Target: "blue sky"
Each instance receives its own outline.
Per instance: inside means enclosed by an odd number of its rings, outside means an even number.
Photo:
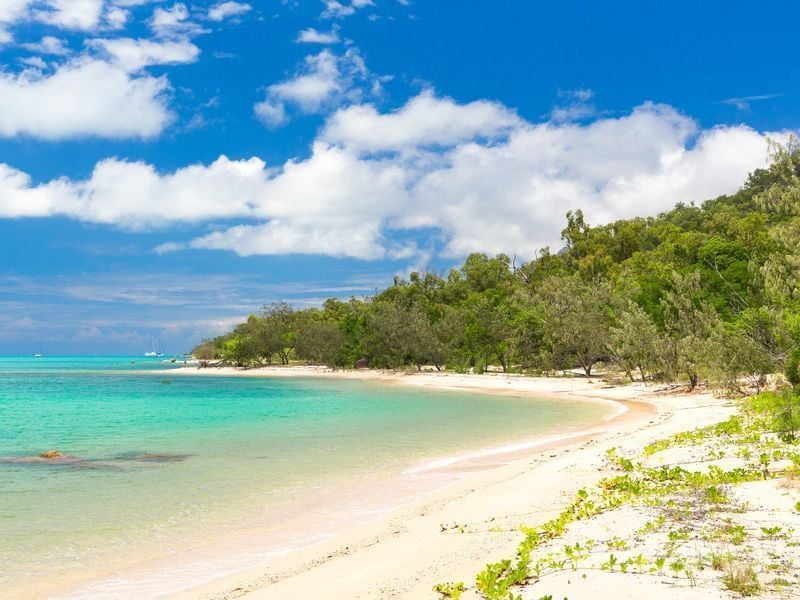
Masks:
[[[697,201],[736,189],[748,172],[766,163],[766,135],[780,139],[800,127],[794,24],[800,12],[788,3],[672,2],[649,7],[640,2],[482,2],[372,0],[177,2],[153,0],[0,0],[0,353],[28,353],[40,346],[47,353],[143,353],[155,336],[173,353],[221,332],[268,301],[287,300],[305,307],[328,297],[368,294],[413,269],[447,270],[471,251],[502,252],[528,258],[545,245],[557,247],[566,210],[581,207],[593,223],[658,212],[680,201]]]

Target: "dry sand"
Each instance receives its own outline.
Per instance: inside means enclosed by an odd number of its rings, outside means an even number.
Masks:
[[[646,385],[610,386],[600,379],[570,378],[534,378],[498,375],[463,375],[439,373],[404,374],[368,371],[332,371],[318,367],[241,370],[227,368],[181,369],[181,375],[318,376],[369,379],[410,385],[553,397],[565,396],[617,403],[622,409],[614,418],[571,437],[522,448],[499,455],[483,455],[470,462],[442,466],[472,473],[460,481],[371,523],[354,527],[323,543],[299,550],[259,567],[180,594],[177,598],[210,599],[237,598],[286,600],[316,598],[337,599],[436,598],[431,586],[442,581],[465,581],[469,586],[486,563],[513,556],[522,534],[512,529],[520,524],[537,525],[557,515],[581,487],[590,487],[610,472],[605,450],[616,446],[624,452],[637,453],[648,443],[675,433],[722,421],[735,412],[735,405],[707,394],[671,394]],[[658,597],[674,598],[675,586],[633,579],[612,593],[608,587],[572,586],[578,597],[640,598],[659,590]],[[687,586],[680,597],[715,597]],[[540,598],[539,589],[523,590],[525,598]],[[603,586],[607,574],[598,574],[596,584]],[[476,597],[471,589],[464,597]]]

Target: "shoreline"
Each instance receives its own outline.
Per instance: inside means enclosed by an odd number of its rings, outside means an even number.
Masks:
[[[416,463],[410,463],[393,474],[379,473],[351,488],[342,488],[299,510],[310,509],[311,521],[291,520],[280,525],[277,535],[295,532],[299,543],[278,547],[272,545],[273,531],[259,527],[249,533],[229,531],[229,535],[211,539],[187,553],[123,564],[101,576],[88,578],[74,586],[52,588],[58,598],[103,597],[116,586],[142,583],[142,595],[149,597],[193,597],[222,582],[235,581],[244,574],[261,571],[264,565],[286,556],[298,556],[304,551],[336,541],[349,532],[381,522],[393,514],[411,507],[480,473],[491,471],[512,461],[590,439],[601,428],[615,427],[616,422],[639,418],[654,411],[650,405],[604,397],[608,389],[581,379],[537,379],[491,375],[426,374],[364,371],[341,372],[292,367],[252,370],[179,368],[130,372],[137,375],[170,376],[212,376],[281,377],[353,379],[383,385],[411,385],[422,391],[426,389],[512,396],[524,402],[530,399],[558,399],[593,403],[615,408],[610,413],[589,422],[554,431],[523,435],[488,446],[477,436],[470,441],[478,441],[459,454],[437,453]],[[330,522],[319,519],[327,510],[322,502],[333,509]],[[172,570],[185,573],[178,580],[169,576]],[[196,570],[193,565],[206,564],[208,571]],[[262,544],[257,541],[259,535],[266,535]],[[588,386],[586,395],[577,391]]]
[[[477,500],[476,488],[485,487],[489,481],[497,488],[488,499],[493,502],[503,495],[502,484],[526,475],[532,466],[546,466],[558,458],[593,447],[601,441],[662,424],[670,418],[673,408],[657,400],[656,390],[641,385],[609,386],[599,379],[569,378],[535,378],[502,374],[462,375],[447,373],[407,373],[364,371],[334,371],[326,369],[301,367],[272,367],[245,370],[212,367],[206,369],[184,368],[149,372],[161,375],[268,377],[301,377],[353,379],[438,389],[545,398],[564,398],[613,405],[618,409],[600,421],[573,432],[508,443],[498,447],[480,449],[459,455],[440,457],[408,469],[403,475],[455,474],[456,478],[407,502],[399,504],[365,522],[355,523],[325,539],[263,562],[259,567],[245,569],[164,597],[180,599],[277,598],[301,598],[314,587],[313,581],[340,557],[351,557],[357,564],[352,571],[361,575],[360,580],[329,592],[329,598],[377,597],[365,591],[365,596],[355,592],[376,584],[369,575],[369,566],[374,560],[369,549],[393,539],[399,532],[397,521],[406,522],[408,513],[421,519],[428,512],[421,507],[444,502]],[[429,535],[412,537],[404,541],[410,554],[444,526],[440,524]],[[408,596],[398,588],[386,597],[421,597],[424,585]],[[398,570],[392,579],[404,580],[404,572],[409,578],[414,568],[409,565]],[[493,556],[489,552],[476,563],[476,571]],[[423,596],[432,597],[431,586],[439,580],[434,578]]]

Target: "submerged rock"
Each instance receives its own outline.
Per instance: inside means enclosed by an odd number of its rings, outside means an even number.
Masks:
[[[85,459],[66,455],[56,450],[49,450],[38,455],[22,456],[0,456],[0,464],[44,465],[55,466],[70,466],[85,462]]]
[[[128,461],[151,462],[157,463],[180,462],[188,459],[192,455],[177,453],[161,453],[139,452],[130,452],[115,456],[115,460]]]
[[[40,454],[39,457],[45,459],[50,459],[63,458],[66,456],[58,450],[49,450]]]
[[[105,459],[76,457],[67,455],[57,450],[49,450],[38,455],[18,456],[0,456],[0,465],[11,465],[65,467],[81,469],[97,469],[118,470],[122,468],[119,461],[154,463],[166,463],[179,462],[188,459],[191,455],[187,454],[175,453],[128,452]]]

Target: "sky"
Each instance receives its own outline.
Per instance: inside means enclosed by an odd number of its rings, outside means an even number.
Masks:
[[[448,271],[472,252],[505,253],[525,261],[545,246],[558,251],[566,211],[581,208],[591,224],[664,212],[678,202],[696,202],[738,189],[751,170],[767,165],[767,138],[780,140],[800,129],[800,79],[794,39],[800,8],[788,2],[583,2],[407,0],[274,0],[177,2],[157,0],[0,0],[0,354],[143,354],[159,339],[168,353],[184,352],[202,339],[222,333],[267,302],[287,301],[299,307],[319,305],[325,298],[369,295],[414,270]]]

